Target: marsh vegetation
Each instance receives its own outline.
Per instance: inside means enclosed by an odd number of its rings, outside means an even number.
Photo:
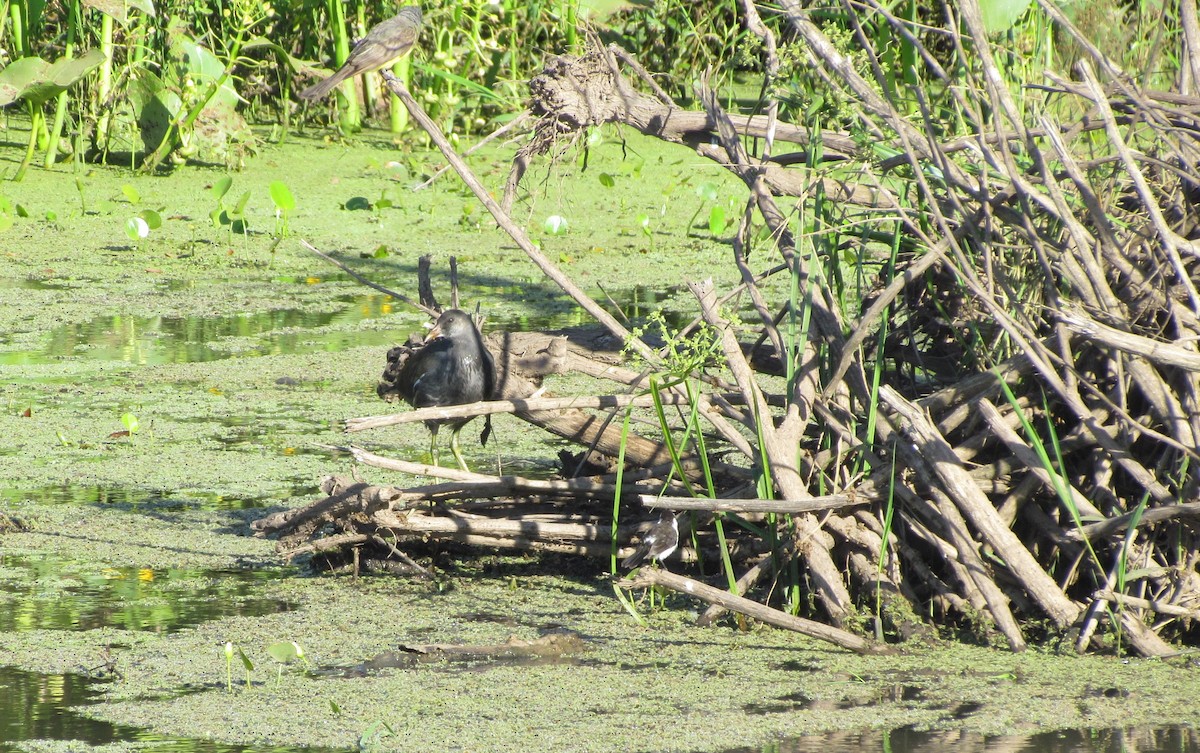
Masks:
[[[274,499],[236,524],[280,537],[285,557],[360,575],[368,564],[400,563],[421,589],[445,587],[447,560],[530,550],[600,578],[615,620],[650,620],[644,588],[676,590],[712,602],[697,620],[747,632],[771,622],[871,656],[943,638],[1020,650],[1032,645],[1119,656],[1173,658],[1196,642],[1200,330],[1197,116],[1200,49],[1194,3],[820,3],[680,2],[428,3],[415,51],[389,72],[345,81],[329,99],[306,102],[295,94],[341,62],[355,39],[396,10],[373,2],[36,3],[10,2],[0,42],[13,56],[0,74],[0,99],[10,105],[0,236],[14,270],[6,286],[7,427],[16,438],[47,413],[56,419],[3,456],[13,478],[44,485],[94,473],[149,487]],[[457,407],[460,416],[496,414],[499,449],[483,450],[463,436],[473,473],[425,465],[419,423],[432,414],[384,415],[374,395],[396,319],[410,332],[420,317],[399,297],[364,292],[348,272],[433,307],[479,305],[502,384],[491,403]],[[105,346],[63,326],[117,333],[158,328],[195,346],[178,361],[114,376],[87,364],[87,349]],[[619,566],[656,510],[681,510],[679,554],[628,578]],[[244,416],[196,442],[188,422],[209,422],[240,391]],[[278,370],[275,393],[260,400],[263,378],[220,363],[245,358]],[[277,637],[280,679],[304,665]],[[337,259],[341,271],[307,252],[300,241]],[[17,515],[2,537],[27,535]],[[196,406],[166,393],[191,389]]]

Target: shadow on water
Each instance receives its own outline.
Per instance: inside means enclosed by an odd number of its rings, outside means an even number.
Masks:
[[[280,577],[275,571],[217,571],[179,568],[163,569],[120,567],[86,570],[73,563],[51,557],[0,555],[0,589],[6,609],[0,610],[0,633],[31,630],[56,630],[79,631],[110,627],[128,630],[170,633],[214,619],[231,616],[256,616],[291,611],[295,606],[282,600],[257,596],[256,591],[265,580]]]
[[[905,728],[887,731],[839,732],[784,739],[766,746],[731,749],[728,753],[846,753],[862,751],[887,751],[891,753],[1087,753],[1122,753],[1126,751],[1174,753],[1194,753],[1200,750],[1200,737],[1196,730],[1184,727],[1100,729],[1055,731],[1028,735],[988,736],[962,731],[917,731]]]
[[[28,749],[20,743],[35,741],[71,741],[90,747],[126,742],[138,743],[138,749],[147,753],[323,753],[329,749],[296,747],[227,745],[205,740],[168,738],[137,728],[91,719],[76,712],[72,707],[88,705],[97,701],[101,681],[74,674],[44,674],[0,666],[0,752],[5,753]]]

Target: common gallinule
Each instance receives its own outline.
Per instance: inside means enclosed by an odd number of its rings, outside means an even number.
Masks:
[[[494,365],[492,356],[483,343],[481,335],[469,315],[458,309],[449,309],[441,314],[425,339],[425,345],[412,352],[402,366],[396,382],[396,388],[402,398],[415,408],[457,405],[491,399],[494,387]],[[472,417],[429,420],[425,422],[431,433],[430,451],[434,464],[438,465],[437,440],[439,428],[444,424],[451,428],[451,449],[461,468],[468,470],[458,445],[458,432]],[[486,444],[487,429],[480,440]]]
[[[677,547],[679,542],[679,531],[677,518],[671,511],[665,509],[660,512],[660,517],[643,536],[640,544],[636,550],[621,562],[624,568],[633,568],[638,566],[649,557],[661,562],[671,555]]]
[[[346,79],[362,73],[390,66],[407,52],[417,40],[422,24],[422,12],[419,6],[412,5],[401,8],[397,15],[376,25],[354,46],[343,65],[331,76],[300,92],[298,96],[304,99],[317,99],[325,96],[336,86]]]

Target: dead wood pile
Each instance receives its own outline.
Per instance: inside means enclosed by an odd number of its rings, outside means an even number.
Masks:
[[[1200,605],[1200,548],[1197,533],[1200,444],[1200,125],[1200,39],[1181,36],[1182,83],[1172,92],[1146,90],[1092,46],[1050,2],[1037,4],[1083,51],[1076,78],[1032,82],[1058,104],[1032,120],[1014,99],[973,1],[956,6],[943,31],[975,60],[952,82],[971,135],[946,141],[917,114],[906,114],[832,45],[793,0],[782,1],[790,43],[847,106],[868,139],[780,122],[774,102],[756,117],[728,115],[706,85],[696,91],[704,111],[678,106],[621,50],[595,48],[580,58],[554,57],[531,83],[536,130],[513,165],[503,204],[510,205],[521,179],[542,154],[557,155],[587,128],[612,122],[691,147],[743,179],[750,197],[732,249],[744,284],[735,292],[691,281],[698,317],[706,323],[725,362],[707,371],[704,391],[663,390],[663,400],[690,403],[704,419],[708,454],[722,453],[716,501],[687,499],[698,486],[658,467],[670,450],[650,437],[628,459],[645,472],[625,475],[622,498],[650,502],[661,492],[645,480],[672,478],[679,499],[655,502],[670,507],[702,506],[700,557],[719,556],[710,511],[737,510],[771,535],[732,538],[738,593],[768,593],[794,560],[814,600],[807,608],[834,628],[857,628],[873,612],[876,635],[907,636],[924,622],[917,615],[1000,637],[1018,651],[1029,636],[1067,638],[1081,651],[1127,644],[1142,655],[1170,655],[1170,640],[1195,643]],[[601,505],[618,492],[614,475],[542,483],[562,486],[535,488],[518,479],[466,476],[440,470],[441,483],[400,492],[332,482],[325,505],[375,517],[366,536],[394,533],[389,542],[432,537],[611,556],[611,522]],[[824,276],[811,274],[812,238],[797,244],[790,216],[818,195],[843,207],[843,223],[871,227],[893,222],[904,237],[860,310],[848,318]],[[647,392],[644,376],[578,353],[559,341],[520,338],[490,344],[519,375],[531,353],[545,374],[566,365]],[[542,426],[613,456],[621,444],[603,436],[621,420],[583,419],[554,430],[548,414]],[[776,274],[795,279],[810,329],[797,341],[779,325],[801,314],[768,286]],[[747,27],[761,38],[767,76],[779,70],[775,38],[750,2],[742,3]],[[536,382],[515,381],[509,407],[533,421],[546,406],[531,399]],[[719,303],[739,292],[751,301],[757,319],[729,321]],[[414,500],[491,499],[418,514]],[[872,18],[905,35],[910,27],[870,0]],[[698,594],[695,582],[648,574],[639,579]],[[1194,4],[1184,3],[1184,28],[1200,29]],[[748,253],[765,225],[771,248]],[[700,464],[695,442],[687,445],[689,474]],[[937,56],[922,48],[924,63],[938,76]],[[787,376],[785,383],[764,378],[770,364]],[[704,621],[733,603],[715,600]],[[654,369],[659,354],[635,347]],[[364,463],[385,462],[357,450]],[[488,206],[504,226],[502,207]]]

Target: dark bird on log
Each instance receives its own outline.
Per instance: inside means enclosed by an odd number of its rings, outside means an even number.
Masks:
[[[493,356],[484,345],[480,333],[468,314],[458,309],[449,309],[442,313],[425,339],[425,344],[412,352],[404,362],[395,383],[395,388],[403,399],[415,408],[458,405],[491,399],[495,383]],[[472,417],[429,420],[425,422],[431,433],[430,450],[434,465],[438,465],[437,440],[439,428],[447,424],[451,430],[451,449],[462,470],[469,470],[458,446],[458,433]],[[480,440],[485,445],[490,429],[490,415]]]
[[[634,552],[622,561],[622,566],[626,568],[633,568],[639,566],[646,558],[651,558],[661,562],[671,555],[677,547],[679,542],[679,531],[677,518],[671,511],[663,509],[659,518],[643,536],[640,544]]]
[[[344,80],[362,73],[389,67],[410,50],[418,38],[422,23],[422,12],[419,6],[412,5],[401,8],[397,15],[376,25],[360,40],[356,43],[343,65],[331,76],[300,92],[298,96],[304,99],[317,99],[325,96]]]

